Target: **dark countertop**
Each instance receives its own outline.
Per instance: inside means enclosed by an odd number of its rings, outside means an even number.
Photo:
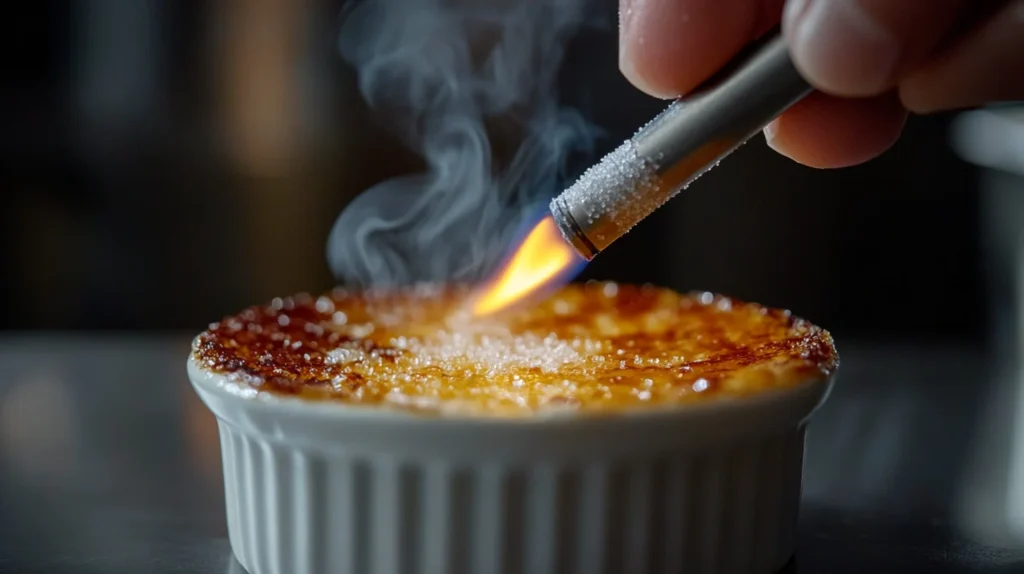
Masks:
[[[189,338],[178,336],[77,336],[36,335],[0,337],[0,573],[243,573],[231,556],[225,525],[219,451],[215,422],[190,389],[184,368]],[[1024,376],[977,351],[955,346],[866,347],[839,342],[843,362],[837,388],[810,426],[800,547],[787,572],[840,574],[889,572],[942,574],[1024,572]]]

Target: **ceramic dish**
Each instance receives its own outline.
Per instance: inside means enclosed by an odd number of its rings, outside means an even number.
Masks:
[[[555,397],[539,383],[507,398],[516,411],[497,399],[478,409],[442,410],[468,384],[500,386],[501,373],[492,372],[475,383],[444,380],[439,387],[417,386],[419,394],[441,398],[431,402],[403,400],[384,392],[358,397],[336,375],[358,363],[322,362],[334,376],[308,389],[288,382],[323,373],[288,361],[315,362],[336,350],[312,324],[330,331],[340,312],[353,319],[351,293],[280,300],[222,321],[197,338],[187,368],[194,388],[219,421],[231,548],[249,574],[341,574],[638,573],[773,573],[794,554],[806,421],[828,394],[838,360],[829,334],[789,315],[704,294],[684,297],[658,289],[645,314],[667,305],[676,312],[709,314],[691,325],[709,339],[681,363],[652,362],[666,344],[645,346],[643,329],[657,329],[649,318],[639,322],[642,330],[603,336],[614,347],[631,337],[650,361],[633,375],[617,375],[623,388],[645,389],[615,398],[621,389],[584,384]],[[608,296],[605,286],[571,288],[534,312],[555,314],[561,302]],[[622,287],[604,305],[637,312],[642,290]],[[210,349],[228,350],[230,337],[214,337],[217,332],[251,333],[220,363]],[[658,313],[677,330],[660,332],[656,338],[700,335],[679,327],[688,321]],[[377,321],[377,335],[393,340],[408,318],[397,317],[390,328]],[[764,320],[731,335],[718,323],[738,313],[749,314],[728,328]],[[584,317],[593,340],[599,313],[578,307],[568,315]],[[604,381],[615,368],[598,366],[580,372]],[[286,349],[288,353],[256,352],[253,340]],[[443,302],[452,296],[434,293],[413,296]],[[599,340],[595,354],[618,354]],[[345,335],[348,346],[366,339]],[[420,324],[432,324],[428,315],[418,314]],[[401,372],[403,358],[388,368]],[[409,302],[383,305],[391,311]],[[665,374],[649,383],[644,375]],[[345,321],[351,329],[368,323]],[[768,323],[778,336],[765,335]]]

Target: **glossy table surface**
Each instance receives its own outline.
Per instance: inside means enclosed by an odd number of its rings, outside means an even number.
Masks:
[[[216,424],[188,386],[184,368],[188,336],[8,335],[0,338],[0,573],[243,573],[232,557],[226,534]],[[800,547],[786,573],[973,573],[1024,572],[1024,379],[1007,361],[995,360],[979,350],[953,346],[866,346],[838,341],[843,360],[836,390],[811,423],[808,442]]]

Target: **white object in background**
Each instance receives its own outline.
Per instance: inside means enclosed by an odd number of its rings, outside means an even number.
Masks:
[[[1015,416],[1013,421],[1008,482],[1007,518],[1011,531],[1024,540],[1024,369],[1020,363],[1020,357],[1024,357],[1024,306],[1024,242],[1024,219],[1022,219],[1016,250],[1017,261],[1018,313],[1018,363],[1016,371]],[[1024,143],[1024,136],[1020,139]],[[1024,195],[1024,188],[1020,191]]]
[[[722,400],[694,406],[601,417],[552,416],[518,420],[419,416],[387,409],[308,401],[259,393],[203,368],[189,359],[188,372],[197,393],[218,418],[223,455],[229,534],[234,554],[250,574],[479,574],[634,573],[773,574],[790,559],[796,547],[805,422],[827,395],[832,380],[824,379],[739,400]]]
[[[984,109],[963,113],[952,125],[952,144],[957,153],[965,160],[979,166],[1024,176],[1024,107],[1009,107],[1003,108]]]
[[[960,503],[961,521],[974,535],[995,546],[1024,538],[1024,205],[1024,106],[1007,106],[966,112],[957,118],[952,127],[952,145],[962,158],[983,168],[980,180],[981,228],[989,289],[991,332],[990,337],[993,344],[995,385],[981,415],[973,465],[966,471]]]

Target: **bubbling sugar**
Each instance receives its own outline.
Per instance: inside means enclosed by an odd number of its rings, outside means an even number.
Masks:
[[[213,324],[193,342],[193,359],[201,368],[224,375],[229,382],[257,391],[438,414],[467,414],[496,417],[624,409],[689,403],[723,395],[740,396],[828,375],[838,363],[829,334],[789,314],[708,294],[681,295],[665,289],[599,283],[569,286],[537,305],[488,319],[453,320],[472,293],[466,288],[363,293],[335,292],[324,297],[283,298]]]
[[[529,370],[537,370],[544,373],[553,373],[568,365],[581,363],[585,357],[578,352],[573,341],[566,341],[552,334],[542,337],[533,333],[513,334],[508,332],[498,335],[488,334],[482,335],[459,332],[441,332],[427,344],[420,343],[409,347],[409,351],[415,356],[429,359],[442,368],[456,363],[493,374],[506,374]]]
[[[325,364],[332,365],[338,365],[362,363],[367,360],[368,356],[367,352],[359,348],[339,347],[328,352],[325,360]]]

